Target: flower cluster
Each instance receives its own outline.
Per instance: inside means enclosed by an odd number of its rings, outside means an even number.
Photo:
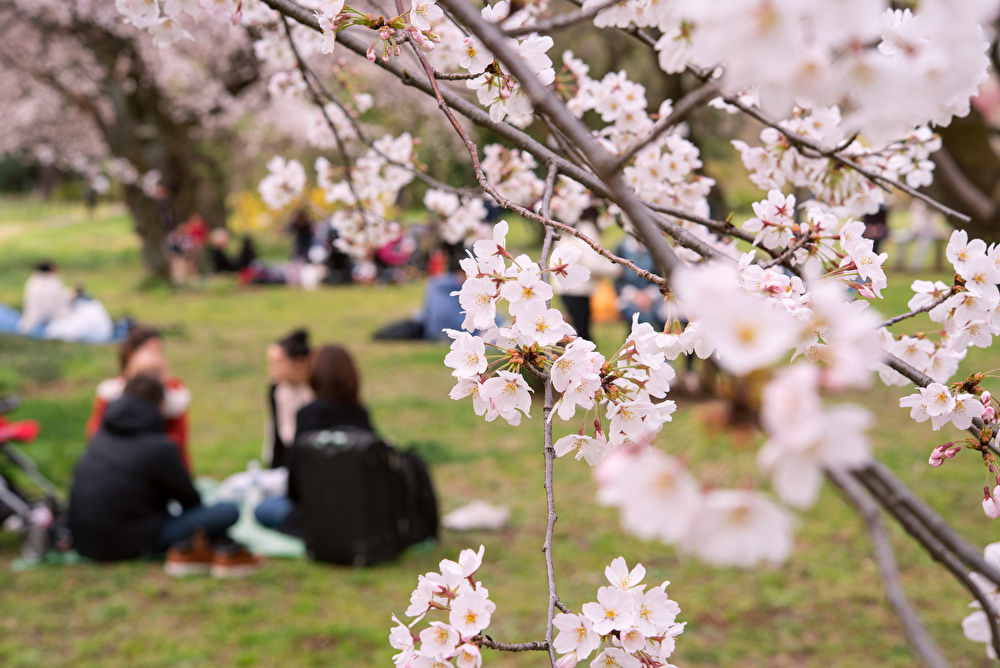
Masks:
[[[601,650],[590,665],[595,667],[646,668],[669,667],[668,660],[675,648],[675,638],[683,632],[685,624],[675,622],[681,607],[666,594],[667,582],[647,590],[642,580],[645,576],[645,568],[639,563],[630,572],[623,557],[618,557],[604,571],[611,586],[599,587],[596,601],[583,604],[581,614],[561,613],[555,616],[553,624],[559,631],[553,642],[553,649],[563,656],[555,663],[560,668],[571,668],[589,657],[593,652]]]
[[[487,211],[484,201],[480,198],[472,198],[462,197],[453,193],[435,189],[429,189],[424,198],[424,204],[428,211],[438,214],[443,221],[440,231],[441,238],[446,242],[452,244],[462,243],[469,238],[480,238],[486,236],[486,225]]]
[[[466,82],[467,87],[475,91],[480,104],[488,108],[492,122],[500,122],[506,118],[515,125],[524,126],[531,122],[533,109],[529,98],[518,82],[512,77],[505,65],[496,60],[479,42],[477,38],[470,36],[463,41],[464,54],[460,57],[459,65],[471,74],[480,75]],[[509,39],[509,45],[543,85],[549,85],[555,80],[555,73],[551,60],[546,53],[554,44],[552,37],[531,33],[519,39]],[[491,23],[496,23],[509,30],[520,27],[528,16],[528,12],[512,10],[514,5],[506,0],[501,0],[492,6],[488,4],[480,11],[483,19]]]
[[[606,125],[594,131],[595,138],[611,153],[621,155],[646,138],[654,126],[654,118],[665,118],[672,112],[672,102],[666,99],[652,115],[648,110],[645,87],[629,79],[626,71],[610,72],[599,81],[589,77],[589,67],[567,50],[563,55],[564,72],[560,74],[557,86],[566,98],[567,109],[579,118],[589,111],[595,111]],[[642,200],[651,204],[685,211],[707,218],[710,214],[707,196],[716,181],[698,172],[702,165],[699,148],[683,136],[685,127],[677,126],[644,147],[624,170],[625,179]],[[730,256],[736,255],[732,241],[721,239],[702,225],[684,220],[675,220],[695,236]],[[694,262],[700,258],[683,247],[677,247],[676,252],[685,259]]]
[[[760,132],[761,146],[751,146],[740,140],[733,141],[754,184],[765,190],[781,189],[787,185],[808,190],[838,216],[858,216],[875,211],[884,201],[883,191],[856,172],[846,169],[830,158],[805,154],[779,130],[768,126]],[[928,156],[941,147],[941,139],[925,126],[907,132],[900,138],[870,147],[846,135],[839,107],[824,108],[795,108],[793,117],[779,123],[784,131],[830,149],[842,147],[841,154],[868,171],[893,179],[902,179],[914,187],[930,184],[933,166]]]
[[[407,625],[392,616],[396,625],[390,632],[389,640],[392,647],[401,652],[393,657],[396,667],[429,668],[454,665],[460,668],[478,668],[482,662],[479,644],[475,640],[489,625],[496,606],[489,598],[489,591],[473,577],[481,565],[485,550],[481,545],[478,552],[468,549],[462,551],[457,562],[445,559],[440,562],[440,571],[418,576],[418,585],[411,595],[405,616],[416,618]],[[447,621],[430,621],[418,634],[412,629],[430,613],[447,613]]]
[[[674,374],[660,345],[661,337],[650,325],[633,322],[631,333],[619,351],[609,359],[596,352],[594,343],[578,337],[559,311],[546,305],[554,293],[544,276],[551,273],[565,288],[588,279],[590,271],[577,263],[581,250],[566,246],[551,255],[548,268],[543,271],[525,255],[512,258],[506,249],[507,222],[497,223],[492,238],[475,242],[472,256],[461,262],[468,277],[458,295],[465,314],[464,331],[448,330],[453,342],[445,361],[458,381],[450,394],[453,399],[472,397],[474,410],[491,422],[499,416],[516,426],[530,411],[530,388],[520,373],[550,374],[554,388],[563,394],[553,409],[562,420],[572,420],[580,407],[587,413],[603,408],[594,421],[594,436],[584,435],[588,419],[584,418],[578,434],[559,439],[554,446],[559,456],[574,452],[593,465],[612,447],[650,441],[675,409],[674,401],[664,400]],[[512,321],[509,327],[497,326],[498,305],[505,301]],[[484,331],[481,336],[469,332]]]
[[[793,544],[793,515],[785,508],[752,490],[704,489],[679,460],[653,448],[618,449],[604,459],[595,471],[598,487],[598,502],[618,509],[623,528],[641,538],[659,540],[713,565],[749,568],[763,563],[773,565],[783,563],[790,555]]]
[[[968,100],[988,74],[987,40],[979,24],[993,20],[998,10],[996,2],[964,3],[959,7],[943,0],[921,2],[917,11],[888,9],[887,3],[864,0],[819,4],[806,0],[788,0],[778,3],[761,0],[724,0],[708,3],[697,0],[652,3],[641,0],[627,0],[598,13],[594,20],[595,26],[656,27],[662,35],[656,45],[661,69],[673,74],[692,66],[709,69],[722,65],[720,84],[730,94],[754,86],[768,112],[784,115],[799,101],[808,101],[813,107],[847,103],[852,110],[847,131],[862,130],[869,139],[876,142],[906,133],[909,128],[931,122],[946,126],[952,117],[968,114]],[[597,6],[600,0],[586,0],[584,8]]]
[[[986,407],[980,398],[971,393],[959,391],[953,395],[947,386],[939,383],[932,383],[927,386],[919,389],[917,393],[899,399],[900,407],[911,408],[910,417],[919,423],[930,420],[935,431],[950,422],[958,429],[968,429],[972,424],[974,419],[982,418]],[[989,394],[985,392],[986,404],[989,404]],[[964,383],[956,383],[959,388],[963,388]],[[983,390],[977,387],[978,392]]]
[[[259,191],[264,202],[270,209],[281,210],[301,197],[306,184],[306,176],[304,168],[299,161],[292,159],[286,160],[279,156],[274,156],[268,161],[267,166],[269,173],[259,184]]]

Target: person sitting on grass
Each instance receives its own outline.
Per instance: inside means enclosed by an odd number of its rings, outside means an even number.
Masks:
[[[165,401],[163,408],[167,436],[175,443],[182,462],[189,473],[193,472],[188,447],[188,424],[187,413],[192,395],[180,379],[171,376],[163,348],[163,340],[159,331],[154,328],[137,324],[130,329],[119,349],[121,375],[103,381],[97,386],[94,404],[85,428],[86,439],[90,439],[96,434],[109,403],[119,398],[128,379],[140,373],[155,375],[165,384]]]
[[[262,525],[294,535],[301,535],[301,505],[310,503],[308,499],[303,499],[299,491],[299,479],[304,471],[296,465],[296,453],[303,435],[316,431],[346,427],[375,432],[367,411],[359,399],[360,378],[349,352],[341,346],[330,345],[319,348],[312,360],[309,383],[315,394],[315,399],[301,408],[296,415],[295,446],[286,451],[285,462],[289,472],[287,496],[267,498],[255,510],[255,516]]]
[[[301,408],[314,400],[315,395],[309,384],[311,352],[308,331],[300,328],[267,347],[267,361],[270,378],[267,403],[268,407],[263,454],[263,459],[271,469],[287,465],[288,449],[293,446],[296,429],[296,415]]]
[[[163,383],[153,375],[137,374],[126,383],[122,396],[107,407],[101,425],[75,468],[70,498],[69,525],[76,549],[82,556],[101,561],[125,560],[167,553],[166,570],[171,576],[210,571],[220,577],[242,574],[257,569],[261,560],[226,538],[226,531],[238,520],[239,512],[235,504],[227,503],[205,506],[180,458],[176,446],[167,436],[161,409],[165,395]],[[180,513],[171,514],[168,508],[171,500],[179,504]]]

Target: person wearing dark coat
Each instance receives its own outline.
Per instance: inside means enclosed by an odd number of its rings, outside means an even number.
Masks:
[[[238,509],[234,504],[222,503],[209,507],[202,506],[200,496],[180,458],[176,445],[166,434],[166,425],[160,409],[164,394],[163,384],[154,376],[138,374],[126,384],[122,397],[108,406],[100,426],[75,468],[70,499],[69,522],[75,548],[82,556],[101,561],[130,559],[162,553],[173,544],[189,539],[201,529],[211,542],[219,539],[238,520]],[[179,515],[171,515],[167,508],[170,501],[176,501],[183,510]]]
[[[296,453],[304,437],[313,432],[349,427],[375,432],[367,411],[359,400],[359,377],[354,364],[347,350],[339,346],[324,346],[315,354],[309,379],[316,398],[301,408],[296,415],[295,446],[285,453],[288,470],[288,496],[265,499],[255,510],[255,516],[262,525],[297,535],[301,534],[298,506],[309,501],[300,496],[298,482],[301,472],[296,465]]]

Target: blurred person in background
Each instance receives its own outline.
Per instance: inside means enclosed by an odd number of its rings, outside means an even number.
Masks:
[[[278,341],[269,345],[267,351],[267,359],[270,382],[268,393],[268,419],[266,423],[263,459],[271,469],[287,465],[288,450],[294,443],[296,425],[296,415],[301,408],[314,400],[315,395],[309,384],[311,352],[308,331],[304,329],[297,329]]]
[[[95,402],[86,426],[86,435],[88,439],[96,434],[109,404],[121,397],[127,381],[140,373],[151,375],[161,380],[165,388],[163,411],[167,436],[175,445],[182,463],[188,472],[192,471],[188,445],[189,440],[188,409],[192,396],[181,380],[171,375],[163,348],[163,341],[159,331],[147,326],[135,325],[129,331],[119,348],[120,375],[103,381],[97,386]]]
[[[267,498],[255,508],[255,516],[262,525],[294,534],[301,534],[300,506],[309,503],[309,499],[300,497],[298,481],[303,472],[296,468],[296,449],[303,436],[312,432],[334,429],[341,427],[351,427],[371,432],[375,431],[367,411],[360,399],[360,378],[352,358],[348,351],[341,346],[329,345],[318,349],[312,359],[309,384],[315,394],[314,400],[302,407],[296,415],[296,446],[290,449],[286,462],[289,471],[287,496]]]
[[[25,283],[22,313],[16,330],[23,335],[41,336],[46,325],[52,320],[69,315],[73,294],[64,284],[55,263],[50,261],[42,261],[37,264],[35,270]]]
[[[238,520],[239,512],[236,504],[226,503],[204,506],[187,470],[181,461],[175,445],[165,434],[166,425],[161,411],[166,398],[163,383],[153,375],[139,373],[130,378],[123,388],[122,395],[107,407],[99,428],[75,468],[70,501],[69,524],[74,540],[74,548],[85,557],[105,561],[132,559],[166,553],[165,568],[168,574],[177,576],[206,571],[220,577],[243,575],[256,570],[263,561],[227,539],[226,532]],[[179,510],[170,513],[170,502],[175,502]]]

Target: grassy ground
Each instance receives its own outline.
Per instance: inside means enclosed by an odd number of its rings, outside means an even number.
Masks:
[[[167,328],[169,355],[175,372],[192,389],[192,453],[198,473],[219,478],[242,468],[259,453],[262,431],[264,346],[296,325],[308,324],[317,340],[345,342],[355,354],[364,378],[362,391],[380,430],[404,444],[415,443],[430,461],[444,512],[478,498],[512,507],[512,523],[501,533],[444,534],[436,548],[406,554],[395,564],[360,570],[295,561],[275,561],[246,581],[169,580],[157,563],[49,567],[15,574],[7,567],[18,548],[11,535],[0,533],[0,665],[13,667],[78,666],[388,666],[390,613],[404,611],[416,577],[466,546],[487,545],[486,561],[480,575],[498,606],[489,633],[509,642],[539,639],[543,633],[545,590],[540,550],[545,522],[539,417],[520,430],[482,421],[467,406],[446,399],[452,381],[442,362],[446,348],[415,343],[374,343],[369,333],[387,322],[406,316],[419,304],[422,286],[328,288],[313,293],[277,288],[243,289],[223,279],[176,291],[136,291],[142,277],[128,221],[116,208],[103,208],[92,221],[76,209],[0,205],[0,303],[19,305],[21,288],[33,261],[52,256],[69,280],[83,280],[117,317],[126,313]],[[577,610],[601,584],[603,567],[618,554],[647,565],[650,583],[667,579],[689,625],[675,656],[678,666],[915,666],[898,623],[884,603],[870,547],[858,519],[829,488],[818,505],[801,518],[794,557],[781,569],[746,572],[712,569],[678,557],[672,549],[623,536],[613,513],[596,505],[588,468],[578,461],[559,460],[555,471],[559,518],[554,550],[560,595]],[[96,382],[115,372],[114,349],[0,337],[0,390],[17,387],[26,401],[15,417],[40,419],[44,434],[30,449],[45,471],[64,487],[83,445],[82,432]],[[862,397],[882,418],[874,433],[880,457],[978,546],[995,540],[996,531],[979,509],[980,464],[962,456],[938,470],[925,466],[931,448],[946,437],[910,422],[891,391],[876,390]],[[908,592],[955,666],[986,666],[983,646],[964,641],[959,626],[970,598],[894,527],[893,536]],[[716,419],[711,406],[685,406],[661,435],[659,446],[687,455],[721,479],[737,480],[750,470],[746,446],[724,466],[713,459],[719,448],[735,445],[727,432],[708,428]],[[491,666],[541,666],[541,656],[486,654]],[[887,294],[887,313],[906,301],[909,277],[896,275]],[[599,342],[605,351],[616,346],[624,327],[616,324],[598,327]],[[1000,367],[996,353],[973,351],[966,369]]]

